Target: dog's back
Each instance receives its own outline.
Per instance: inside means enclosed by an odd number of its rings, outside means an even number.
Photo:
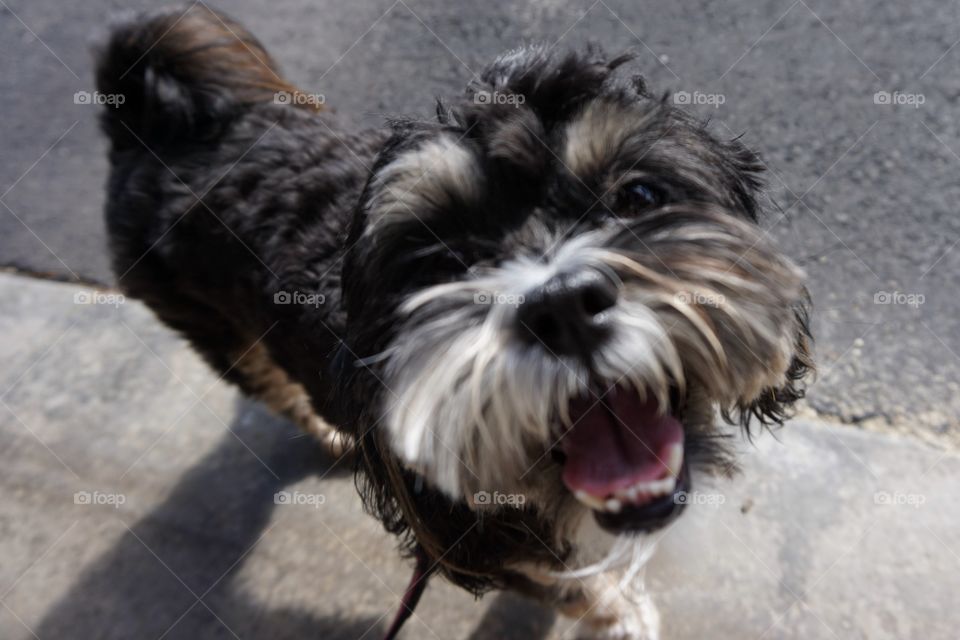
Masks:
[[[310,399],[330,395],[317,372],[336,349],[337,338],[320,323],[338,332],[339,261],[351,204],[356,200],[380,140],[378,134],[350,135],[317,115],[318,101],[289,100],[299,91],[282,77],[264,47],[241,25],[201,5],[137,15],[116,25],[97,56],[96,74],[99,93],[124,96],[102,112],[101,123],[111,145],[106,219],[114,270],[122,289],[147,303],[165,323],[182,333],[219,373],[312,431],[317,424]],[[328,303],[325,307],[280,299],[276,296],[291,293]],[[284,335],[309,336],[294,345]]]

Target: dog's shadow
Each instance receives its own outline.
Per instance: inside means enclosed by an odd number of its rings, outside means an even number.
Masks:
[[[87,569],[33,630],[39,638],[157,639],[260,638],[282,639],[367,640],[381,638],[391,615],[378,619],[348,615],[322,616],[305,609],[270,607],[251,599],[235,579],[248,551],[254,547],[268,525],[274,504],[273,494],[311,474],[341,477],[352,472],[350,462],[335,463],[305,438],[290,438],[291,428],[253,404],[241,400],[231,429],[236,435],[226,434],[216,448],[184,476],[161,504],[124,532],[114,546]],[[552,622],[551,612],[512,596],[502,593],[493,600],[471,640],[546,637]],[[509,635],[500,634],[506,616],[515,620]],[[338,592],[351,589],[350,585],[337,585]]]

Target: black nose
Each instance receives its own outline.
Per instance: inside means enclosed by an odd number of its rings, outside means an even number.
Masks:
[[[517,317],[518,331],[522,338],[532,343],[542,343],[549,350],[559,355],[580,355],[588,353],[600,345],[606,338],[610,330],[605,312],[615,305],[617,300],[617,288],[610,280],[591,268],[555,275],[541,286],[527,293],[519,307]]]

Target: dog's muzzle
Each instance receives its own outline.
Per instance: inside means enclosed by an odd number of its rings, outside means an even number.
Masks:
[[[563,483],[575,497],[594,511],[601,525],[614,530],[639,530],[657,528],[677,514],[683,507],[676,494],[686,488],[683,448],[684,432],[678,417],[663,412],[654,397],[640,398],[633,389],[615,388],[603,395],[591,394],[572,400],[568,411],[570,425],[562,437],[559,449],[564,460]],[[608,277],[591,267],[559,273],[525,295],[516,315],[517,330],[521,338],[532,344],[538,344],[555,356],[573,356],[589,360],[594,350],[601,348],[611,332],[609,312],[618,302],[618,288]]]

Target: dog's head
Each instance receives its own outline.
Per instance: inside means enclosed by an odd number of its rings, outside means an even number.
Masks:
[[[449,497],[478,509],[523,507],[570,514],[590,509],[605,528],[615,531],[646,529],[666,522],[683,505],[676,495],[691,488],[691,469],[726,470],[717,410],[730,422],[777,421],[800,393],[799,383],[807,368],[805,297],[800,271],[776,250],[757,224],[758,159],[737,142],[722,142],[666,100],[649,96],[641,81],[615,72],[629,57],[607,58],[595,51],[559,56],[529,47],[500,57],[456,104],[440,104],[437,123],[399,122],[376,164],[356,214],[343,276],[352,371],[369,382],[351,399],[395,457]]]

